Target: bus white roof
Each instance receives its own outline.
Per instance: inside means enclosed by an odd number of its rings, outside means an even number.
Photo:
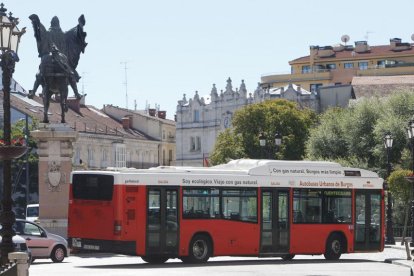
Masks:
[[[233,174],[259,176],[273,175],[276,176],[317,176],[330,177],[345,176],[346,172],[352,172],[356,174],[348,174],[348,176],[369,177],[379,178],[378,177],[377,173],[362,169],[355,168],[343,167],[339,163],[324,161],[295,161],[273,160],[237,159],[239,160],[233,160],[227,163],[211,167],[168,166],[161,166],[148,169],[122,168],[108,168],[107,170],[113,173],[130,173],[151,174],[158,173],[162,174],[167,173],[175,174],[173,173],[200,174]],[[91,171],[91,173],[95,173],[98,171]]]

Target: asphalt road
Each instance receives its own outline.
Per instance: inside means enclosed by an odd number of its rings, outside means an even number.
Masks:
[[[197,265],[184,264],[178,260],[170,260],[162,265],[150,265],[143,262],[139,257],[105,254],[85,254],[68,257],[63,263],[54,263],[49,260],[36,260],[29,269],[30,276],[71,276],[75,275],[100,276],[108,276],[151,275],[155,276],[162,275],[181,276],[192,275],[202,276],[223,275],[229,276],[258,275],[283,275],[292,276],[296,275],[317,276],[330,276],[343,275],[349,276],[358,275],[369,276],[410,275],[409,268],[405,266],[387,263],[384,260],[405,260],[406,256],[403,250],[388,248],[382,253],[350,254],[343,255],[339,261],[327,261],[321,256],[308,256],[300,255],[290,262],[283,261],[279,258],[262,259],[256,258],[222,257],[211,258],[207,264]]]

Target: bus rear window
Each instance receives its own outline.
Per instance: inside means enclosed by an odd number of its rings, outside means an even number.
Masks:
[[[114,177],[111,175],[82,174],[81,174],[74,174],[73,177],[72,189],[73,193],[73,199],[91,200],[95,200],[108,201],[112,200],[114,181]]]

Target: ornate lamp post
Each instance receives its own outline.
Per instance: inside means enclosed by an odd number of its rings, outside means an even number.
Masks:
[[[277,152],[279,149],[282,143],[282,136],[280,132],[276,131],[274,138],[275,144],[275,151]]]
[[[264,153],[266,149],[266,137],[264,133],[262,131],[259,136],[259,142],[261,149],[261,154],[262,158],[264,157]],[[275,154],[278,150],[282,142],[282,135],[278,132],[276,132],[274,136],[275,152]],[[268,158],[271,159],[272,150],[269,150],[268,153]]]
[[[261,149],[261,158],[264,158],[264,150],[266,146],[266,137],[262,131],[259,136],[259,142]]]
[[[387,189],[387,199],[388,197],[387,206],[387,221],[386,219],[387,227],[387,233],[385,243],[388,244],[395,244],[394,236],[393,231],[392,210],[392,195],[389,189]],[[390,158],[390,151],[392,147],[393,143],[393,138],[390,132],[387,132],[384,137],[383,139],[384,143],[384,147],[386,148],[387,160],[387,176],[388,178],[390,174],[392,169],[391,167]]]
[[[0,233],[2,237],[2,241],[0,249],[1,255],[1,263],[4,264],[8,262],[8,253],[13,252],[13,245],[12,238],[15,234],[12,227],[15,221],[15,216],[12,210],[12,194],[11,171],[11,160],[24,154],[26,147],[14,147],[11,143],[11,127],[10,104],[10,86],[15,64],[18,60],[17,51],[21,36],[25,33],[25,27],[20,32],[17,27],[19,19],[12,17],[12,13],[6,14],[7,10],[2,2],[0,5],[0,55],[1,59],[0,63],[2,70],[3,94],[4,124],[4,135],[3,139],[5,144],[0,151],[0,158],[3,162],[3,189],[2,208],[0,216],[0,222],[2,226]]]
[[[412,159],[412,170],[414,173],[414,118],[412,118],[408,123],[408,129],[407,127],[408,136],[410,143]],[[413,183],[412,190],[411,212],[411,241],[410,246],[413,247],[414,245],[414,185]]]

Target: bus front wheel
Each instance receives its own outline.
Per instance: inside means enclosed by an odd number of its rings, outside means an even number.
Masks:
[[[326,244],[326,250],[324,255],[327,260],[337,260],[339,259],[344,248],[343,246],[344,242],[342,237],[337,234],[333,234],[329,236],[329,237]]]
[[[189,256],[187,257],[182,258],[183,262],[196,263],[203,263],[207,262],[209,258],[212,254],[212,245],[209,237],[205,235],[198,235],[194,236],[190,243],[189,248]]]

